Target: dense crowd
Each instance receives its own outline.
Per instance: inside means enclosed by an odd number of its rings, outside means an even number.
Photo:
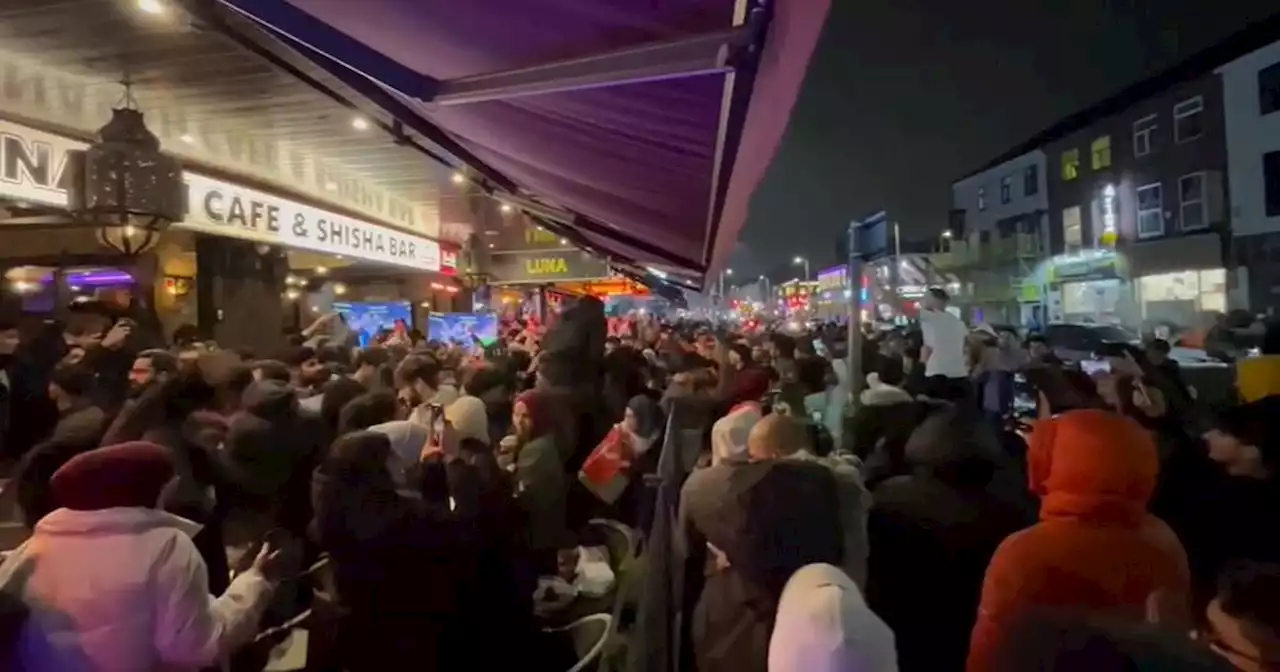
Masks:
[[[310,670],[587,669],[655,672],[1045,670],[1268,670],[1280,668],[1280,543],[1272,526],[1280,506],[1279,379],[1252,372],[1238,403],[1209,409],[1185,381],[1165,342],[1108,345],[1091,374],[1059,360],[1043,340],[960,322],[933,291],[915,328],[865,334],[858,354],[866,380],[848,380],[848,333],[836,324],[755,332],[640,316],[612,337],[599,301],[577,300],[549,326],[508,322],[498,343],[439,343],[412,332],[379,334],[374,345],[358,348],[335,315],[293,335],[274,357],[220,349],[183,328],[166,344],[150,341],[127,316],[83,310],[31,330],[0,318],[0,453],[8,478],[0,495],[0,513],[28,538],[0,563],[0,669],[40,672],[262,669],[267,659],[300,646]],[[1269,336],[1259,362],[1280,356]]]

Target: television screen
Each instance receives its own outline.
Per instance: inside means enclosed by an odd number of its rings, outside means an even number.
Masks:
[[[361,347],[367,347],[378,333],[383,330],[395,330],[398,321],[406,331],[412,327],[413,313],[410,302],[333,302],[333,310],[343,315],[349,328],[356,333]]]
[[[473,334],[486,346],[492,345],[498,335],[498,315],[490,313],[430,313],[428,320],[428,328],[427,337],[432,340],[471,346]]]

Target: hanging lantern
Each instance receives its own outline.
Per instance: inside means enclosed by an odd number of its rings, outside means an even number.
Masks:
[[[170,224],[182,220],[187,212],[187,191],[180,161],[161,152],[159,139],[146,127],[142,113],[131,105],[132,99],[126,91],[126,105],[113,110],[112,118],[98,133],[97,141],[84,150],[69,152],[68,164],[71,179],[69,190],[69,208],[80,223],[97,227],[97,239],[104,245],[124,255],[138,255],[153,247]]]

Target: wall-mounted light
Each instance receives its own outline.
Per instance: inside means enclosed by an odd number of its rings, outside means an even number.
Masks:
[[[454,171],[451,176],[451,182],[456,185],[461,185],[466,182],[466,178],[464,174],[460,172]]]
[[[324,266],[316,266],[314,270],[315,274],[322,276],[327,274],[329,269]]]
[[[299,277],[292,274],[288,274],[285,279],[285,284],[288,286],[293,286],[303,284],[303,280]]]
[[[301,296],[301,292],[295,289],[288,289],[284,294],[285,298],[290,301],[295,301]]]
[[[510,214],[513,210],[512,206],[508,203],[502,203],[500,207],[500,211],[504,214]]]
[[[430,309],[431,306],[429,302],[425,301],[424,301],[419,304],[420,309],[421,308],[426,309]]]
[[[457,293],[460,291],[458,287],[454,286],[446,286],[446,291],[451,294]]]
[[[352,119],[351,125],[354,129],[360,131],[364,131],[369,129],[370,125],[369,121],[364,116],[357,116]]]

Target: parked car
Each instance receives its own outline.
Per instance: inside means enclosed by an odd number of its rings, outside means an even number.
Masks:
[[[1141,339],[1136,333],[1118,325],[1077,323],[1055,323],[1047,326],[1042,333],[1048,343],[1058,357],[1067,362],[1078,362],[1089,359],[1106,343],[1129,343],[1135,345],[1141,345]],[[1207,354],[1203,349],[1173,346],[1169,356],[1182,367],[1227,367],[1227,364]]]

